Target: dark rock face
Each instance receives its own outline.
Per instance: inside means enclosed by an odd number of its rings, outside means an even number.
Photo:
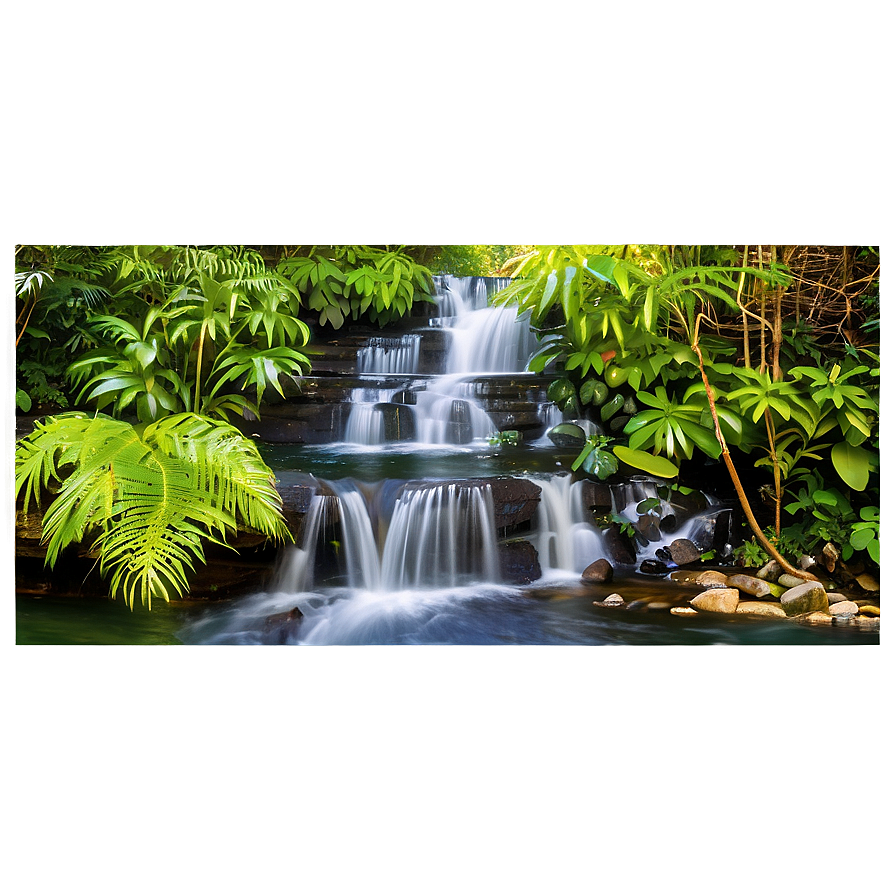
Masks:
[[[380,403],[375,405],[375,409],[381,412],[383,417],[385,439],[389,442],[404,441],[413,441],[416,436],[415,417],[412,409],[407,404],[387,403]]]
[[[605,559],[601,558],[590,564],[582,573],[582,580],[588,583],[600,584],[612,581],[613,573],[613,566]]]
[[[499,543],[498,550],[501,578],[506,584],[528,584],[540,578],[542,573],[536,549],[530,542],[522,540]]]
[[[668,549],[672,562],[679,566],[683,566],[700,560],[701,553],[690,539],[681,538],[675,540],[669,545]]]
[[[265,620],[263,632],[263,640],[265,644],[284,645],[289,639],[297,634],[303,615],[297,606],[288,611],[270,616]]]
[[[590,480],[584,480],[581,485],[582,499],[584,506],[592,510],[602,513],[608,512],[612,510],[612,499],[609,486],[603,482],[597,482]]]

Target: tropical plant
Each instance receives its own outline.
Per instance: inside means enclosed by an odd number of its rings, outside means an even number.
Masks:
[[[366,246],[314,246],[305,254],[288,255],[282,258],[275,270],[301,293],[303,302],[312,310],[319,313],[319,324],[340,328],[348,318],[357,320],[364,316],[381,326],[394,321],[409,313],[415,300],[431,301],[433,286],[430,270],[415,261],[400,248],[388,249]]]
[[[25,515],[33,504],[41,508],[50,493],[56,491],[43,513],[43,539],[47,546],[46,563],[53,567],[68,544],[85,542],[99,557],[100,573],[109,580],[110,597],[122,596],[132,610],[137,597],[150,608],[153,597],[167,600],[185,593],[196,562],[204,562],[204,543],[224,544],[240,525],[281,542],[291,538],[281,514],[281,503],[271,471],[263,462],[254,443],[230,425],[191,414],[179,414],[141,428],[100,414],[93,417],[75,412],[39,420],[33,433],[18,442],[16,450],[16,496],[22,498]]]

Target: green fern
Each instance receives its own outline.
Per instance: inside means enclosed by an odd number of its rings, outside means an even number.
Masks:
[[[196,562],[205,563],[203,545],[206,541],[226,546],[226,537],[240,525],[281,543],[292,538],[281,514],[281,502],[271,471],[264,463],[255,445],[231,425],[190,414],[178,414],[141,428],[101,415],[71,413],[45,419],[37,424],[34,433],[19,442],[16,449],[16,494],[23,497],[25,514],[32,503],[40,503],[41,492],[62,484],[43,519],[48,566],[54,566],[64,548],[71,544],[91,540],[89,549],[98,553],[101,574],[109,579],[110,597],[122,595],[132,610],[137,597],[150,608],[153,597],[167,600],[185,593]]]

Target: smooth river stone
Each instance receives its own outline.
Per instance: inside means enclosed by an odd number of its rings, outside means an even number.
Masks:
[[[872,604],[867,604],[859,608],[858,612],[862,615],[880,617],[880,607]]]
[[[776,560],[771,560],[761,568],[756,574],[758,578],[769,581],[776,581],[782,572],[780,565]]]
[[[778,584],[787,588],[791,588],[796,587],[804,583],[807,580],[785,573],[778,577],[777,582]]]
[[[703,592],[692,599],[689,603],[696,609],[707,612],[726,613],[735,613],[740,599],[740,594],[737,588],[713,588]]]
[[[697,610],[691,607],[678,606],[674,606],[670,609],[671,614],[683,616],[690,615],[697,615]]]
[[[786,615],[780,603],[768,601],[759,600],[757,601],[742,601],[737,605],[736,612],[753,615],[764,616],[785,617]]]
[[[880,592],[880,587],[879,582],[872,576],[868,574],[859,575],[856,580],[857,584],[864,590],[870,592]]]
[[[851,617],[856,615],[859,611],[859,607],[854,602],[847,600],[843,600],[836,603],[830,604],[829,611],[832,616],[847,616]]]
[[[815,581],[808,581],[786,591],[781,597],[781,604],[788,616],[793,616],[816,612],[828,614],[828,603],[827,594],[822,584]]]
[[[815,611],[808,614],[802,617],[803,621],[813,624],[830,624],[833,622],[833,618],[829,613],[825,612]]]
[[[780,586],[756,577],[740,574],[727,577],[727,587],[735,588],[744,593],[759,598],[777,599],[787,590]]]
[[[714,570],[706,570],[698,574],[694,581],[699,584],[709,588],[716,587],[727,587],[727,582],[728,576],[724,573]]]

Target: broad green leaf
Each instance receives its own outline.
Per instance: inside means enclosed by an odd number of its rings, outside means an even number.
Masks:
[[[851,445],[847,442],[841,442],[834,445],[831,451],[831,456],[835,469],[845,483],[852,489],[856,491],[861,491],[865,489],[868,483],[872,456],[870,452],[861,447]]]
[[[665,458],[656,456],[647,452],[633,449],[622,445],[613,447],[613,453],[622,461],[630,466],[647,472],[661,478],[676,478],[679,472],[675,464]]]

